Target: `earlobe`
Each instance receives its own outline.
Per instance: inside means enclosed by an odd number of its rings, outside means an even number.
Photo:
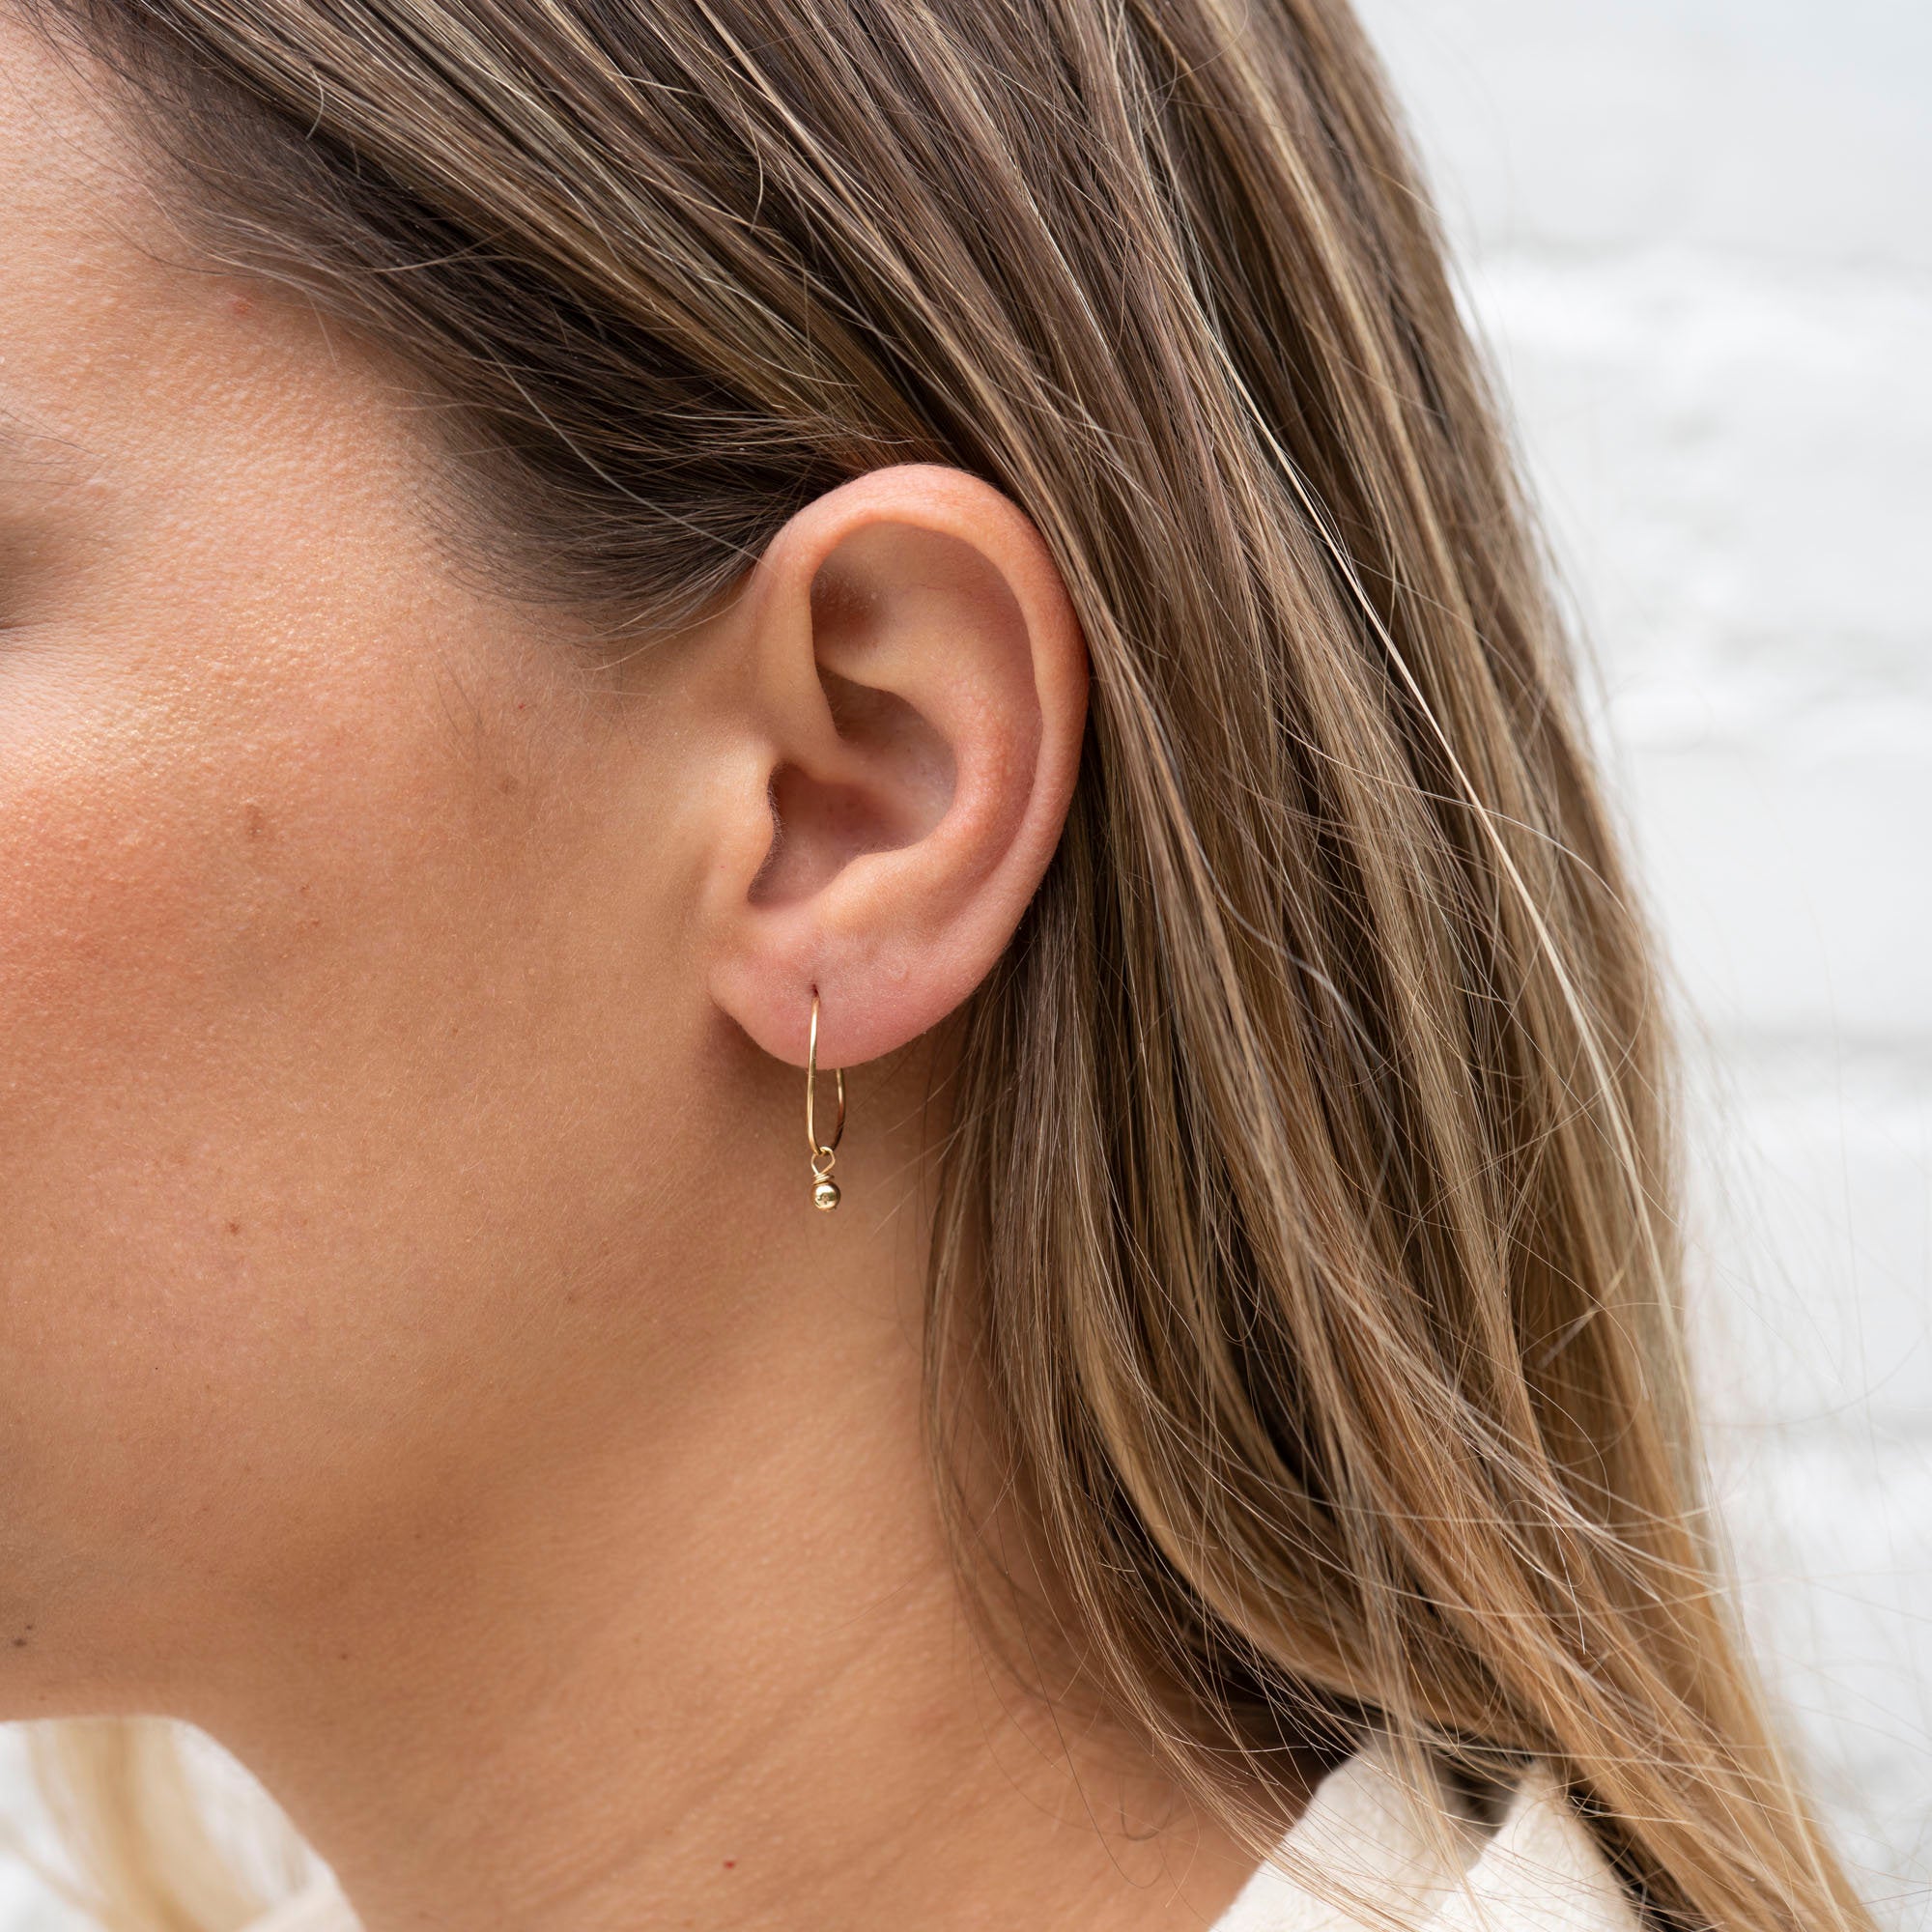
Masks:
[[[890,1051],[935,1026],[974,989],[1010,940],[1057,845],[1072,792],[1086,715],[1087,650],[1060,574],[1037,529],[1012,501],[981,479],[938,465],[904,465],[868,472],[808,504],[774,537],[734,610],[739,733],[700,916],[712,997],[765,1051],[803,1066],[813,988],[819,993],[819,1064],[849,1066]]]

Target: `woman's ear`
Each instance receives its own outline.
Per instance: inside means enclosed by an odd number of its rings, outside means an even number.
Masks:
[[[964,1001],[1010,940],[1059,841],[1077,773],[1087,704],[1087,647],[1058,569],[1034,525],[1007,496],[971,474],[939,465],[903,465],[874,470],[828,492],[798,512],[774,538],[731,609],[717,766],[703,815],[706,857],[699,912],[711,998],[767,1053],[803,1065],[813,991],[819,996],[818,1056],[827,1067],[864,1063],[918,1037]]]

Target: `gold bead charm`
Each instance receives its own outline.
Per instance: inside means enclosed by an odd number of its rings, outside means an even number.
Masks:
[[[829,1142],[820,1143],[815,1132],[813,1109],[816,1066],[815,1058],[819,997],[814,987],[809,1038],[806,1122],[813,1179],[812,1202],[817,1210],[828,1212],[837,1208],[841,1198],[839,1186],[829,1177],[836,1158],[835,1151],[843,1130],[845,1106],[842,1069],[836,1069],[837,1110],[834,1128]]]

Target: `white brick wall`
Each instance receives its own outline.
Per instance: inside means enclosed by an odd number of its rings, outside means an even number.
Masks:
[[[1359,0],[1418,127],[1602,669],[1609,740],[1649,879],[1697,1024],[1698,1298],[1720,1466],[1756,1628],[1811,1747],[1826,1793],[1891,1924],[1932,1925],[1932,11],[1912,0]],[[18,1871],[0,1863],[0,1927],[48,1929]]]
[[[1832,1808],[1889,1923],[1932,1925],[1932,11],[1908,0],[1357,0],[1416,124],[1602,675],[1607,737],[1650,890],[1693,1019],[1696,1302],[1718,1461],[1750,1613]]]

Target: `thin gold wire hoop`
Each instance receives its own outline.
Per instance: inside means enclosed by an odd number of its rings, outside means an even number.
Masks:
[[[835,1122],[830,1140],[821,1144],[815,1130],[814,1104],[819,997],[814,986],[809,1036],[806,1126],[814,1184],[814,1203],[824,1210],[836,1208],[839,1199],[837,1183],[829,1179],[845,1121],[845,1099],[842,1069],[835,1069],[837,1107]]]

